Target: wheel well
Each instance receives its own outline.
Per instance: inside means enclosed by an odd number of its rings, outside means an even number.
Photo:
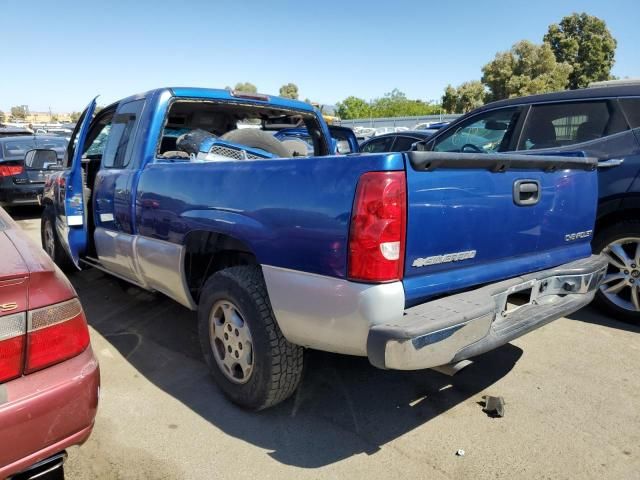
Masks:
[[[184,244],[186,249],[184,260],[184,268],[187,284],[194,301],[198,303],[201,291],[208,278],[218,271],[228,267],[244,265],[258,265],[257,259],[254,254],[246,244],[230,236],[211,231],[192,231],[187,234]]]
[[[601,217],[596,220],[595,230],[595,234],[596,234],[603,229],[608,227],[616,223],[633,218],[640,218],[640,209],[630,208],[631,209],[617,210],[613,211]]]

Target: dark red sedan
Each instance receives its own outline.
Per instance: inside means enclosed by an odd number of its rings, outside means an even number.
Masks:
[[[71,284],[40,247],[33,244],[2,208],[0,208],[0,479],[22,472],[27,479],[45,471],[59,469],[65,457],[65,448],[85,442],[92,430],[97,408],[99,389],[99,368],[90,346],[89,332],[83,309]]]

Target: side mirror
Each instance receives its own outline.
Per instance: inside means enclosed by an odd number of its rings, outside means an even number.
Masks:
[[[55,169],[58,165],[58,160],[56,151],[49,149],[32,149],[27,152],[24,161],[26,169],[44,170],[42,169]]]

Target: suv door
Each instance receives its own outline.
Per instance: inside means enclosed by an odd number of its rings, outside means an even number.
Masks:
[[[533,105],[527,117],[518,144],[518,150],[563,155],[580,152],[587,156],[598,158],[599,218],[605,220],[597,225],[592,244],[594,253],[604,253],[609,259],[608,272],[596,296],[596,304],[615,316],[636,321],[640,320],[640,224],[634,210],[624,210],[620,208],[629,195],[632,184],[640,169],[640,147],[637,139],[630,127],[621,106],[624,99],[598,99]],[[616,217],[607,217],[612,212]]]
[[[577,101],[532,105],[524,124],[517,147],[518,151],[526,151],[565,154],[573,152],[582,152],[587,156],[596,157],[599,161],[599,198],[601,203],[626,192],[629,188],[638,171],[640,160],[636,139],[630,130],[617,100],[600,99],[591,101]]]

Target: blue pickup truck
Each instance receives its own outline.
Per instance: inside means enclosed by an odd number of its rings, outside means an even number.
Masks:
[[[95,267],[148,290],[163,293],[197,313],[203,354],[219,387],[234,402],[249,409],[262,409],[282,401],[294,392],[302,375],[304,347],[366,357],[378,368],[409,370],[456,364],[507,342],[590,303],[608,266],[605,259],[591,254],[590,242],[598,200],[595,161],[591,158],[420,152],[339,155],[320,112],[305,103],[265,95],[213,89],[161,88],[124,99],[94,114],[95,100],[85,110],[72,137],[64,164],[47,178],[43,200],[42,247],[63,268]],[[288,148],[271,130],[282,128],[306,128],[314,153]]]

